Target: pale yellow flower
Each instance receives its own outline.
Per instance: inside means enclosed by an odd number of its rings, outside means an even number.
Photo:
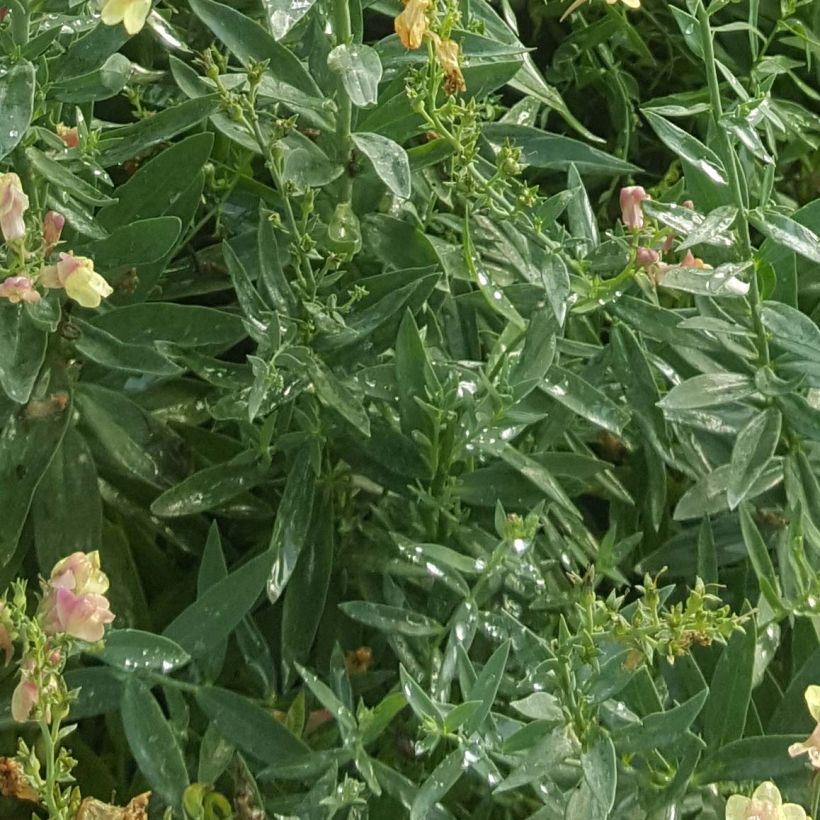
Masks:
[[[70,253],[60,253],[60,261],[55,265],[44,268],[39,272],[38,283],[48,288],[64,288],[67,295],[83,307],[92,308],[99,307],[102,299],[111,295],[114,291],[104,278],[94,270],[93,261],[87,257],[75,256]]]
[[[764,782],[756,788],[751,798],[738,795],[731,796],[727,802],[725,816],[726,820],[808,820],[805,810],[797,804],[789,803],[783,803],[779,790],[772,782]]]
[[[789,748],[789,754],[793,757],[806,753],[813,768],[820,769],[820,685],[811,685],[804,691],[804,696],[809,712],[817,724],[813,732],[804,742],[792,744]]]
[[[141,31],[151,10],[153,0],[100,0],[102,22],[107,25],[116,25],[122,22],[128,34],[135,35]]]
[[[395,30],[405,48],[410,49],[418,49],[421,45],[428,28],[427,10],[429,5],[429,0],[404,0],[405,8],[395,19],[394,24]]]
[[[459,64],[460,50],[458,44],[451,40],[442,40],[435,35],[435,51],[436,57],[445,74],[445,90],[447,94],[452,95],[466,90],[466,83]]]

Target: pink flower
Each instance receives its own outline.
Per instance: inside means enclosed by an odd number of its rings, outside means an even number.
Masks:
[[[64,288],[67,295],[83,307],[92,308],[99,307],[102,299],[112,294],[113,290],[104,278],[94,270],[93,261],[87,257],[75,256],[71,253],[61,253],[59,262],[55,265],[43,268],[39,273],[38,282],[48,288]]]
[[[62,633],[93,644],[103,638],[105,625],[114,621],[114,616],[109,609],[109,602],[105,596],[93,594],[78,595],[66,588],[51,588],[42,603],[43,628],[49,635]]]
[[[64,633],[78,639],[93,643],[103,639],[105,625],[113,621],[114,617],[109,608],[109,602],[104,594],[109,586],[108,578],[100,569],[99,552],[88,553],[76,552],[59,562],[52,571],[41,607],[44,630],[50,634]]]
[[[52,570],[49,581],[49,586],[67,589],[78,594],[94,594],[103,595],[109,589],[109,581],[106,575],[101,569],[99,552],[84,553],[80,551],[76,551],[56,564]]]
[[[23,276],[7,277],[0,285],[0,298],[4,298],[13,304],[22,302],[35,303],[39,301],[41,297],[39,293],[34,288],[30,279]]]
[[[643,267],[649,267],[657,263],[660,257],[657,251],[642,246],[637,248],[636,255],[636,262]]]
[[[622,221],[627,228],[635,230],[639,229],[643,227],[644,219],[641,204],[644,200],[651,199],[642,186],[629,186],[621,189],[620,194],[620,204]]]
[[[16,722],[23,723],[29,720],[32,711],[38,702],[39,692],[38,686],[35,682],[24,675],[16,687],[12,694],[11,703],[11,713],[12,717]]]
[[[689,209],[694,209],[694,204],[693,200],[690,199],[683,201],[682,206]]]
[[[6,242],[11,243],[24,238],[26,232],[24,214],[29,205],[29,201],[23,190],[19,176],[15,173],[0,174],[0,229]]]
[[[44,251],[45,255],[50,254],[59,241],[65,222],[65,217],[54,211],[50,211],[46,213],[43,222],[43,229]]]

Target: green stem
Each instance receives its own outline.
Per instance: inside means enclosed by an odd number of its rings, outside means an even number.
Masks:
[[[736,157],[727,132],[722,123],[723,110],[714,51],[713,36],[707,11],[702,0],[697,6],[697,18],[699,23],[703,50],[703,59],[707,77],[712,119],[719,142],[720,153],[724,164],[730,188],[738,213],[735,224],[740,238],[740,249],[744,260],[753,258],[753,252],[746,213],[747,204],[744,199]],[[750,289],[749,296],[752,312],[752,319],[757,339],[758,354],[762,362],[767,365],[770,361],[768,342],[761,316],[761,301],[756,272],[754,269],[750,278]]]
[[[352,149],[351,131],[352,127],[352,105],[351,100],[340,79],[337,100],[338,110],[336,118],[336,131],[339,154],[344,165],[348,165],[351,159]],[[334,26],[334,33],[338,45],[348,45],[352,40],[352,28],[350,12],[350,6],[348,0],[334,0],[333,6]],[[352,178],[348,170],[344,177],[344,186],[340,202],[350,202],[352,194]]]
[[[56,755],[60,722],[56,719],[50,728],[45,720],[41,719],[39,723],[41,733],[45,748],[45,755],[46,775],[44,800],[50,817],[54,820],[59,820],[64,816],[62,809],[55,798],[56,786]]]

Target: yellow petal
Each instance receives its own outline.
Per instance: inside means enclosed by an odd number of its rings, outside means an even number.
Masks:
[[[141,31],[151,10],[152,0],[131,0],[123,20],[127,32],[131,35],[135,35]]]
[[[820,686],[816,685],[809,685],[805,691],[804,696],[808,709],[813,718],[820,724]]]
[[[802,743],[796,743],[789,745],[788,752],[791,757],[795,757],[805,753],[809,751],[813,747],[807,741]]]
[[[782,820],[807,820],[807,816],[805,810],[799,805],[791,803],[787,803],[782,806]]]
[[[775,784],[769,781],[767,781],[760,784],[754,791],[753,796],[753,800],[765,801],[770,803],[777,807],[782,806],[782,799],[779,791]]]
[[[640,8],[640,0],[622,0],[623,4],[629,8],[635,10]]]
[[[733,795],[727,800],[725,815],[725,820],[746,820],[746,811],[751,801],[746,797],[738,795]]]
[[[103,23],[107,25],[116,25],[122,22],[127,11],[131,0],[105,0],[102,7],[101,16]]]

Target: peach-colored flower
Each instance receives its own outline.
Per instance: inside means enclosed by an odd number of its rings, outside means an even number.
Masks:
[[[701,259],[694,256],[691,250],[687,250],[686,254],[680,262],[678,266],[685,267],[692,267],[704,270],[711,269],[712,266],[707,264]]]
[[[87,257],[75,256],[71,253],[60,253],[60,261],[56,265],[42,268],[38,276],[38,282],[48,288],[64,288],[67,295],[84,307],[95,308],[99,306],[103,298],[111,295],[113,290],[103,277],[94,270],[93,261]]]
[[[24,238],[26,230],[25,226],[24,215],[29,206],[29,199],[23,191],[20,179],[16,173],[11,172],[0,175],[0,230],[6,242],[10,243]]]
[[[450,95],[466,91],[466,83],[459,63],[460,51],[459,46],[454,40],[442,40],[435,36],[435,52],[437,59],[445,74],[445,92]]]
[[[650,199],[650,197],[642,186],[628,186],[621,189],[619,198],[620,202],[621,214],[622,221],[627,228],[636,230],[642,228],[644,223],[644,219],[641,204],[644,200]]]
[[[636,253],[636,262],[643,267],[649,267],[657,263],[660,257],[656,250],[642,246],[637,248]]]
[[[13,304],[22,302],[35,303],[39,301],[41,297],[39,293],[33,286],[31,280],[23,276],[12,276],[5,279],[0,285],[0,298],[6,299]]]
[[[105,596],[93,594],[78,595],[66,588],[52,588],[42,602],[43,628],[49,634],[63,633],[83,641],[94,643],[102,639],[106,625],[114,620],[114,616],[109,609],[109,602]]]
[[[395,30],[405,48],[410,49],[417,49],[421,46],[425,34],[429,27],[427,12],[429,5],[429,0],[404,0],[405,8],[395,19],[394,24]]]
[[[64,633],[78,639],[92,643],[102,639],[105,625],[113,621],[114,617],[109,608],[109,602],[105,596],[109,583],[107,577],[100,567],[99,552],[88,553],[76,552],[59,562],[52,571],[41,606],[44,631],[50,634]]]
[[[688,200],[683,201],[682,206],[689,209],[694,209],[694,204],[693,200],[690,199],[686,199]]]
[[[43,224],[44,253],[49,254],[59,242],[63,228],[65,224],[65,217],[54,211],[48,211],[44,217]]]
[[[116,25],[122,22],[129,35],[135,35],[141,31],[147,19],[152,7],[152,0],[100,0],[102,22],[107,25]]]
[[[788,749],[790,756],[795,757],[804,753],[808,754],[809,762],[814,769],[820,769],[820,685],[809,685],[803,694],[809,712],[817,724],[813,732],[804,742],[792,744]]]
[[[37,684],[33,680],[23,677],[14,690],[12,694],[11,703],[11,714],[14,721],[22,723],[28,721],[31,714],[38,701],[39,691]]]
[[[755,790],[751,798],[733,794],[727,801],[725,816],[726,820],[807,820],[805,810],[797,804],[789,803],[783,803],[780,793],[774,783],[768,781],[759,785]]]
[[[75,127],[69,127],[62,123],[58,123],[56,127],[56,132],[67,148],[77,148],[80,142],[78,129]]]

